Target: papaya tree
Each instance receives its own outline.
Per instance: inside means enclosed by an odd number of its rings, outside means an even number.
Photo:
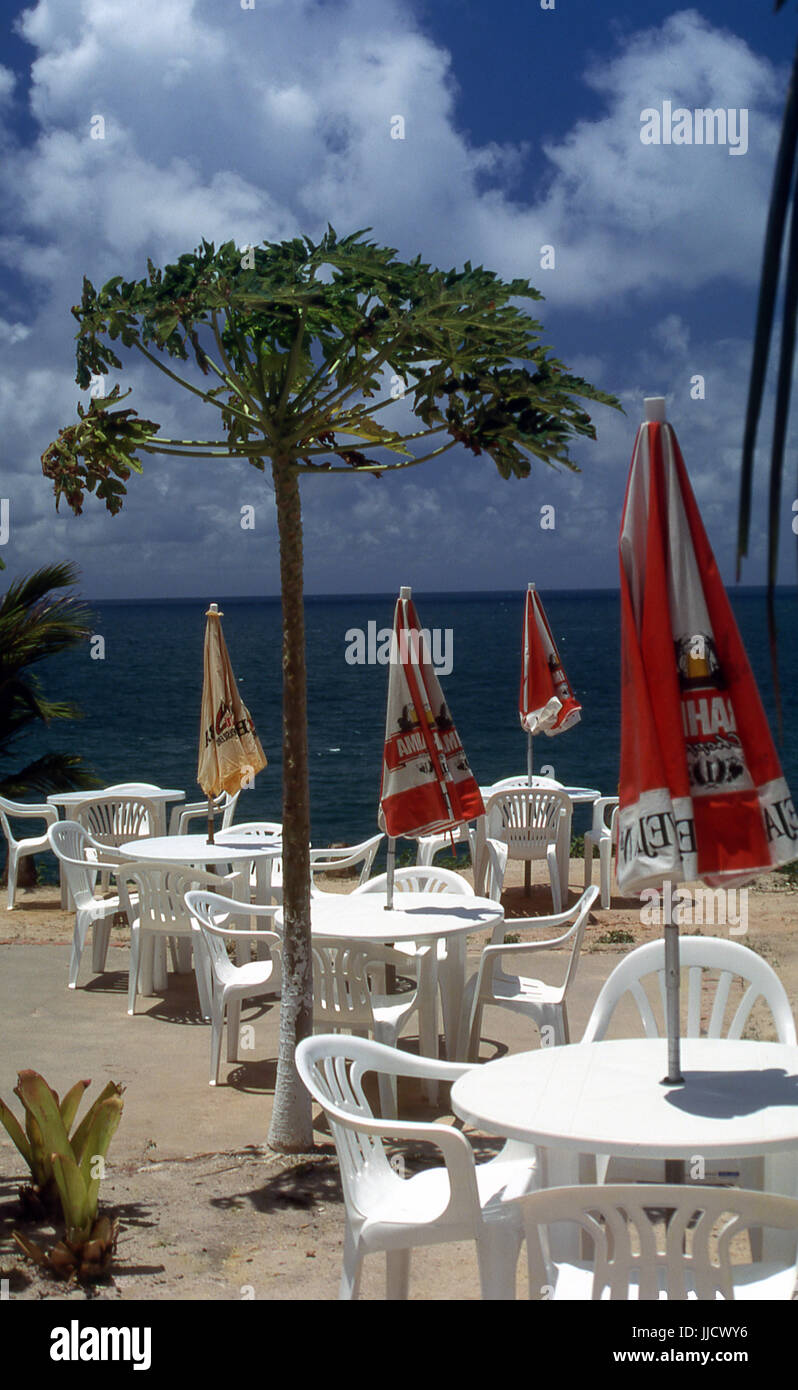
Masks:
[[[71,310],[77,320],[77,384],[84,389],[122,366],[118,348],[142,358],[216,414],[217,430],[207,438],[163,438],[158,424],[125,407],[119,386],[92,398],[42,455],[43,473],[53,481],[55,494],[79,514],[87,492],[99,497],[112,515],[121,509],[131,472],[142,472],[142,455],[155,454],[224,462],[244,458],[258,471],[270,470],[276,503],[283,617],[283,823],[285,948],[276,1094],[269,1143],[282,1151],[303,1151],[312,1145],[311,1109],[293,1066],[294,1047],[312,1025],[312,962],[310,950],[309,802],[300,480],[338,473],[379,477],[458,451],[491,457],[503,478],[528,476],[533,459],[574,469],[566,448],[576,436],[596,437],[580,398],[616,406],[618,402],[567,371],[539,341],[540,325],[514,301],[542,298],[526,280],[504,281],[481,266],[443,272],[415,259],[406,263],[359,231],[340,240],[331,227],[317,245],[306,237],[248,248],[207,243],[162,269],[148,262],[148,275],[135,282],[115,275],[99,291],[85,278],[81,302]]]

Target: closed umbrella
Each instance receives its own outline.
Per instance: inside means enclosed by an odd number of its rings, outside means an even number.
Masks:
[[[733,886],[796,858],[798,822],[741,638],[705,532],[674,431],[666,421],[664,398],[645,401],[645,420],[638,431],[629,474],[620,533],[622,696],[620,799],[616,872],[623,893],[699,879],[714,887]],[[671,919],[665,923],[668,1033],[668,1083],[680,1082],[678,929]]]
[[[519,702],[519,712],[522,728],[528,733],[528,773],[530,784],[532,777],[532,738],[542,732],[551,738],[574,726],[581,718],[581,706],[575,697],[565,672],[535,583],[529,583],[525,602],[522,647],[522,663]]]
[[[420,639],[421,631],[409,587],[402,587],[396,607],[392,640],[379,820],[380,828],[388,834],[388,906],[392,903],[395,840],[399,837],[415,838],[427,834],[446,832],[485,813],[483,802],[429,656],[427,644]]]
[[[212,801],[223,791],[233,793],[239,790],[268,764],[256,732],[253,721],[238,692],[221,625],[222,614],[214,602],[206,613],[207,620],[204,649],[204,677],[201,710],[199,756],[197,781],[208,797],[208,843],[214,843]]]

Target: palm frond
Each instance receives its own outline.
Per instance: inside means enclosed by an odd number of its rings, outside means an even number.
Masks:
[[[741,578],[741,559],[748,554],[755,444],[764,390],[776,302],[782,250],[798,141],[798,49],[794,59],[783,118],[765,239],[749,390],[744,431],[737,546],[737,579]]]
[[[32,794],[49,794],[55,791],[92,789],[101,785],[101,781],[83,762],[79,755],[58,753],[47,753],[16,772],[0,779],[0,795],[13,800],[24,799]]]

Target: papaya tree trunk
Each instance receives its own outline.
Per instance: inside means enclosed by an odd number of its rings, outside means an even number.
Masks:
[[[282,662],[283,670],[283,891],[284,937],[282,965],[282,991],[276,1084],[273,1113],[268,1138],[269,1146],[281,1152],[307,1152],[313,1145],[311,1099],[296,1073],[294,1054],[297,1043],[312,1032],[312,958],[310,944],[310,825],[307,726],[306,664],[303,596],[303,550],[299,476],[288,460],[275,458],[272,467],[276,501],[280,554],[283,628]]]

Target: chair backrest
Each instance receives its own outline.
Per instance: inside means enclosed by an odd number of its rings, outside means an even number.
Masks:
[[[508,789],[524,789],[529,787],[528,776],[520,775],[506,778],[493,783],[489,790],[489,795]],[[533,775],[533,788],[540,788],[560,789],[563,785],[554,779]]]
[[[372,1030],[374,1022],[371,993],[384,995],[385,966],[399,970],[407,968],[407,956],[383,945],[353,941],[347,938],[317,938],[312,942],[313,968],[313,1013],[314,1027]],[[409,1002],[411,996],[401,996]]]
[[[547,845],[556,842],[562,819],[569,816],[572,810],[572,803],[564,791],[553,788],[526,788],[506,789],[489,796],[486,808],[486,836],[506,843],[511,857],[520,855],[531,858],[545,857]]]
[[[362,1211],[357,1188],[365,1177],[373,1180],[375,1190],[387,1179],[394,1177],[381,1136],[369,1132],[369,1124],[374,1121],[374,1115],[365,1093],[363,1082],[364,1075],[383,1068],[379,1065],[381,1054],[394,1051],[366,1039],[323,1034],[302,1040],[297,1046],[295,1060],[299,1076],[313,1098],[325,1111],[336,1148],[345,1200],[350,1209]]]
[[[691,1294],[699,1300],[734,1299],[734,1276],[744,1274],[747,1266],[732,1262],[731,1244],[742,1232],[765,1227],[798,1232],[798,1199],[738,1189],[640,1183],[543,1189],[516,1200],[526,1231],[530,1299],[550,1299],[557,1279],[548,1252],[548,1227],[561,1222],[578,1225],[592,1243],[592,1299],[623,1299],[657,1300],[663,1292],[668,1299],[684,1300]]]
[[[686,936],[679,940],[680,966],[688,972],[686,1037],[701,1036],[703,971],[719,971],[711,1012],[705,1032],[710,1037],[740,1038],[754,1003],[761,997],[770,1008],[780,1042],[794,1045],[796,1041],[795,1021],[785,989],[775,972],[759,955],[738,943],[726,939]],[[637,1005],[645,1035],[649,1037],[661,1036],[664,1032],[666,989],[664,940],[656,940],[636,948],[619,962],[599,992],[583,1037],[584,1042],[600,1040],[605,1034],[615,1008],[624,995],[630,994]],[[746,985],[728,1026],[723,1026],[729,1004],[730,988],[735,977],[740,977]],[[656,974],[662,1012],[660,1025],[642,980]]]
[[[365,841],[353,846],[336,846],[310,851],[311,869],[311,876],[331,870],[335,871],[360,865],[359,886],[367,881],[378,848],[385,835],[379,833]]]
[[[142,795],[146,796],[153,793],[159,793],[162,789],[156,784],[141,782],[124,782],[117,784],[113,784],[103,789],[108,793],[118,793],[124,795]]]
[[[238,838],[270,841],[282,839],[282,824],[277,822],[259,821],[239,824],[221,830],[214,836],[221,844]]]
[[[147,931],[163,933],[167,935],[190,935],[194,930],[194,924],[185,900],[187,894],[193,890],[204,890],[229,896],[232,879],[189,867],[153,861],[130,861],[118,867],[117,873],[124,876],[124,881],[134,884],[138,894],[136,913],[139,927]]]
[[[279,971],[280,956],[282,943],[279,934],[273,931],[258,930],[256,936],[247,925],[251,919],[261,917],[271,922],[275,909],[245,904],[220,894],[200,889],[192,889],[184,895],[188,912],[199,924],[215,977],[223,984],[234,983],[242,968],[231,961],[226,944],[227,940],[240,935],[244,941],[248,938],[259,943],[265,942],[274,961],[275,971]]]
[[[91,846],[90,836],[78,822],[66,820],[49,826],[47,834],[49,842],[60,863],[76,908],[81,909],[93,896],[97,875],[97,868],[86,858],[86,852]]]
[[[240,790],[233,793],[225,792],[222,804],[222,818],[221,829],[223,831],[231,827],[236,807],[240,794]]]
[[[9,846],[15,846],[18,842],[12,831],[9,821],[9,816],[28,818],[45,816],[49,817],[52,813],[51,808],[44,804],[33,804],[19,803],[7,798],[0,797],[0,823]]]
[[[97,842],[114,847],[131,840],[153,836],[159,823],[158,808],[155,803],[137,795],[126,795],[119,794],[100,800],[86,800],[73,809],[73,818],[86,829]]]
[[[455,871],[429,866],[417,865],[395,869],[394,886],[395,892],[448,893],[474,897],[474,890],[470,883],[460,874]],[[363,883],[352,891],[356,894],[385,892],[387,887],[387,874],[381,874]]]

